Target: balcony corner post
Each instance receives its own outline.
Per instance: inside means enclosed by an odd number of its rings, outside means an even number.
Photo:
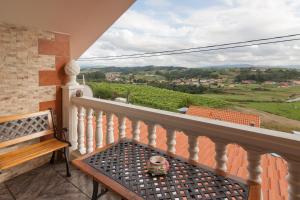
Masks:
[[[78,141],[77,143],[78,138],[77,131],[77,114],[78,110],[76,106],[71,102],[71,98],[75,95],[77,90],[82,90],[83,86],[79,85],[76,81],[76,77],[79,73],[80,71],[80,67],[74,62],[76,61],[70,61],[65,67],[65,72],[68,77],[69,81],[66,85],[62,86],[62,107],[63,113],[62,111],[63,119],[63,127],[68,128],[68,137],[67,139],[71,142],[72,146],[69,150],[76,150],[78,146]]]

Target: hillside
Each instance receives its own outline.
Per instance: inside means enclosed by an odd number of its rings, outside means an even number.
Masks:
[[[128,84],[110,83],[104,82],[100,83],[94,82],[89,82],[89,85],[92,87],[95,97],[100,97],[106,99],[113,99],[116,97],[120,97],[129,98],[130,103],[165,110],[179,112],[176,110],[184,106],[195,105],[219,108],[227,108],[237,110],[241,110],[262,116],[262,127],[289,132],[293,130],[297,130],[300,131],[300,102],[287,103],[286,100],[290,98],[290,96],[299,95],[300,91],[300,86],[296,86],[287,88],[281,88],[271,85],[263,86],[258,84],[244,85],[237,85],[233,88],[225,88],[222,94],[190,94],[181,92],[158,88],[141,84]]]

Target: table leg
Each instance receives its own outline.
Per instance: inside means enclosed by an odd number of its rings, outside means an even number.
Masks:
[[[93,180],[93,189],[92,200],[97,200],[98,198],[98,185],[99,185],[97,181],[94,179]]]
[[[96,200],[106,193],[109,191],[105,188],[101,189],[101,191],[99,195],[98,192],[99,184],[94,178],[93,181],[93,190],[92,199],[90,200]]]

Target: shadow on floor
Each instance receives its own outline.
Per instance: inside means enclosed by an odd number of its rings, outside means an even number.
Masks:
[[[21,175],[3,183],[0,183],[0,199],[3,200],[86,200],[90,199],[90,195],[92,194],[92,181],[89,177],[82,173],[78,170],[71,166],[71,170],[72,176],[68,178],[66,175],[65,167],[64,163],[57,163],[52,165],[48,164]]]

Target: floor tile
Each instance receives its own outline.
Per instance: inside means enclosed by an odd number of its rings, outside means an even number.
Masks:
[[[85,200],[89,199],[87,195],[81,191],[78,187],[74,185],[65,177],[65,173],[62,175],[56,171],[53,165],[46,165],[26,173],[8,181],[5,183],[14,196],[15,196],[16,200],[34,200],[32,199],[41,200]],[[83,183],[81,186],[84,187]]]
[[[12,200],[14,199],[7,188],[2,182],[0,185],[0,199],[3,200]]]

